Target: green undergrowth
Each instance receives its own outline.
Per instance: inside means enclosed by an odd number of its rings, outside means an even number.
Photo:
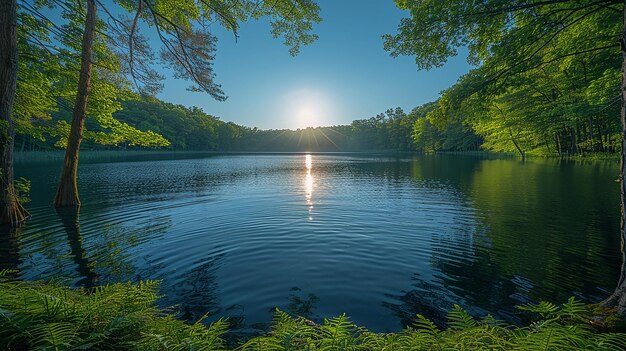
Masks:
[[[202,319],[192,324],[176,319],[172,310],[156,308],[158,282],[148,281],[137,284],[113,284],[88,290],[67,288],[60,283],[1,280],[0,284],[0,349],[5,350],[227,350],[224,339],[228,328],[228,321],[220,320],[205,327]],[[448,328],[442,329],[421,315],[417,315],[413,325],[397,333],[375,333],[355,325],[344,315],[317,323],[276,310],[270,330],[262,336],[253,338],[228,350],[513,350],[626,350],[626,334],[595,331],[588,322],[589,307],[572,298],[560,307],[546,302],[518,307],[520,310],[536,316],[535,321],[524,327],[510,326],[489,316],[478,321],[456,305],[448,314]]]

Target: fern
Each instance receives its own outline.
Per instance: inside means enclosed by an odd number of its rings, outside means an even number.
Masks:
[[[356,329],[356,326],[349,322],[349,318],[344,314],[338,317],[329,319],[325,319],[324,323],[321,328],[322,335],[324,336],[320,345],[320,350],[345,350],[350,342],[353,335]]]
[[[440,332],[436,325],[431,321],[426,318],[422,315],[421,314],[417,314],[416,319],[413,324],[416,329],[420,332],[426,333],[427,334],[433,337],[436,337]]]
[[[517,306],[517,309],[541,315],[543,318],[547,318],[551,317],[555,315],[559,309],[558,306],[550,302],[543,301],[535,305],[531,303],[521,306]]]
[[[31,329],[30,333],[33,337],[32,341],[33,345],[43,348],[60,349],[67,349],[71,347],[79,337],[75,327],[72,323],[64,322],[56,322],[52,323],[47,323],[35,326]]]
[[[465,330],[470,329],[476,326],[477,322],[465,311],[458,305],[455,304],[447,316],[448,322],[453,329]]]
[[[6,280],[0,280],[0,349],[71,350],[190,350],[217,351],[226,350],[223,338],[228,326],[224,320],[205,326],[206,315],[194,324],[188,324],[175,318],[171,311],[156,308],[158,282],[149,281],[138,284],[112,284],[89,290],[70,289],[57,283],[22,282]],[[374,333],[353,324],[346,315],[325,319],[322,325],[275,310],[271,330],[266,334],[249,340],[238,347],[236,351],[337,351],[472,350],[626,350],[626,333],[597,333],[588,326],[584,319],[588,307],[572,298],[560,307],[547,302],[522,306],[520,310],[538,315],[539,319],[525,327],[510,326],[490,316],[477,320],[455,304],[448,316],[449,329],[441,329],[422,315],[417,315],[414,325],[397,333]]]
[[[0,349],[105,350],[153,350],[157,349],[174,350],[223,350],[222,336],[226,330],[226,322],[218,321],[207,328],[203,324],[188,325],[157,309],[154,304],[158,296],[156,292],[157,282],[147,282],[140,284],[115,284],[94,289],[90,292],[70,289],[53,282],[48,284],[33,282],[1,281],[0,286]]]
[[[584,320],[583,316],[589,312],[589,311],[586,305],[580,301],[576,300],[574,297],[570,297],[567,302],[563,304],[559,313],[559,317],[566,317],[574,319]]]
[[[608,333],[602,334],[595,336],[595,341],[600,348],[608,350],[615,350],[626,351],[626,334],[612,333]]]
[[[19,273],[19,271],[11,269],[1,269],[0,272],[0,282],[6,281],[10,280],[10,276],[15,274]]]

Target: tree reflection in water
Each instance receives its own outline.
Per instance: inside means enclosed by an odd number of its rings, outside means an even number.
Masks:
[[[79,208],[57,208],[56,210],[65,231],[66,231],[69,244],[70,244],[71,256],[77,267],[76,269],[81,278],[76,284],[86,287],[92,287],[98,284],[98,276],[95,270],[95,265],[89,261],[89,257],[83,245],[83,239],[81,236],[80,231]]]

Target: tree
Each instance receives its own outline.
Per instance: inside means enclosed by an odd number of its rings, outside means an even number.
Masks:
[[[27,140],[32,147],[35,143],[40,145],[50,139],[56,141],[55,146],[65,148],[68,144],[70,129],[72,103],[75,99],[79,78],[77,63],[79,59],[80,41],[82,21],[75,17],[68,19],[68,23],[61,25],[52,23],[24,1],[21,11],[18,11],[18,48],[19,62],[17,88],[13,116],[15,125],[16,141],[20,138],[22,142],[21,149],[24,150]],[[137,145],[150,147],[159,146],[167,146],[168,142],[160,136],[150,131],[141,131],[115,119],[113,113],[121,109],[123,99],[134,95],[129,89],[130,84],[121,72],[121,61],[109,45],[101,39],[95,41],[92,49],[95,67],[92,73],[91,90],[88,106],[89,113],[85,122],[84,138],[99,144]]]
[[[395,0],[398,7],[410,11],[411,17],[401,20],[397,35],[385,35],[385,48],[393,55],[415,55],[418,68],[427,69],[443,65],[449,57],[456,55],[460,46],[469,48],[469,62],[481,66],[480,74],[473,74],[476,79],[475,90],[487,91],[491,97],[501,95],[508,85],[509,80],[541,70],[552,63],[566,63],[574,58],[582,57],[591,62],[614,62],[621,52],[622,72],[621,103],[621,181],[622,227],[621,231],[623,260],[620,277],[616,290],[603,304],[608,307],[615,307],[620,314],[626,312],[626,216],[626,97],[626,8],[624,0],[489,0],[485,1],[465,0]],[[576,130],[570,130],[571,140],[575,139]]]
[[[15,225],[25,220],[29,216],[18,200],[13,178],[13,139],[14,135],[12,115],[16,89],[18,64],[17,45],[17,6],[15,0],[0,0],[0,7],[0,178],[1,182],[0,199],[2,206],[0,210],[0,224],[8,223]]]
[[[293,55],[297,54],[301,45],[313,42],[318,37],[310,33],[313,23],[319,22],[319,8],[313,0],[246,1],[236,0],[229,1],[205,0],[180,2],[172,0],[152,1],[144,0],[132,1],[118,0],[116,5],[134,14],[127,19],[115,14],[111,5],[94,0],[86,0],[86,11],[82,5],[69,1],[40,1],[33,5],[27,3],[28,10],[45,18],[39,10],[44,6],[60,8],[64,18],[69,19],[76,18],[77,13],[85,15],[82,34],[79,78],[64,163],[54,203],[56,207],[80,206],[76,180],[79,152],[85,128],[85,118],[88,113],[94,70],[94,45],[100,37],[108,38],[108,45],[117,48],[117,56],[123,64],[122,71],[128,75],[137,89],[147,93],[154,93],[161,87],[157,82],[161,77],[151,68],[155,60],[147,38],[139,34],[140,24],[147,24],[157,35],[162,45],[160,62],[172,69],[176,77],[189,79],[194,83],[189,90],[206,92],[220,102],[226,98],[219,85],[215,83],[212,63],[214,56],[216,38],[211,35],[208,24],[217,21],[236,35],[240,21],[265,17],[270,18],[273,37],[283,36]],[[99,11],[108,15],[108,21],[97,20]],[[54,26],[53,21],[47,20]]]
[[[91,88],[92,66],[92,50],[96,28],[97,17],[95,0],[87,0],[87,11],[82,42],[82,46],[81,63],[77,94],[73,108],[71,128],[69,138],[58,188],[54,201],[55,207],[72,206],[76,206],[80,205],[76,180],[79,150],[83,137],[84,124],[88,100]]]
[[[456,84],[444,92],[435,111],[430,115],[432,122],[441,125],[449,122],[462,120],[485,138],[484,148],[498,151],[540,154],[574,155],[590,152],[611,152],[614,148],[610,141],[617,132],[619,120],[608,118],[617,114],[619,98],[619,59],[612,56],[599,61],[594,54],[570,56],[566,59],[545,64],[540,68],[509,76],[497,89],[485,87],[483,77],[495,74],[489,66],[491,60],[486,60],[484,65],[461,77]],[[544,60],[548,59],[553,50],[543,50],[539,56]]]

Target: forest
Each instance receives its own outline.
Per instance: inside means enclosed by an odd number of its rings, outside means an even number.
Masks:
[[[60,175],[48,211],[74,210],[73,220],[79,228],[79,153],[88,150],[208,151],[218,153],[384,153],[402,155],[492,152],[514,157],[522,162],[532,157],[568,159],[620,158],[616,184],[619,188],[621,226],[618,233],[607,233],[620,239],[619,278],[597,303],[589,306],[573,298],[561,305],[550,302],[522,303],[516,309],[533,316],[522,320],[526,326],[510,325],[490,315],[479,321],[455,303],[442,326],[417,313],[414,324],[397,333],[376,333],[355,325],[345,316],[313,321],[275,309],[270,332],[242,341],[225,338],[229,324],[221,320],[204,324],[204,317],[190,324],[158,305],[158,283],[151,280],[74,289],[55,282],[13,280],[14,269],[0,270],[0,346],[12,350],[41,349],[147,349],[191,349],[288,350],[477,349],[625,349],[624,318],[626,311],[626,47],[626,3],[621,0],[390,0],[404,15],[393,34],[382,34],[380,50],[394,58],[410,56],[419,70],[442,68],[455,56],[466,56],[472,69],[440,93],[436,101],[416,105],[409,111],[393,106],[345,124],[289,129],[265,129],[235,123],[195,106],[184,106],[159,99],[167,80],[163,70],[188,83],[188,94],[203,94],[220,103],[229,96],[220,85],[214,63],[219,50],[215,27],[238,40],[242,27],[253,21],[267,21],[272,37],[281,41],[293,57],[320,39],[315,29],[322,21],[323,2],[311,0],[0,0],[0,177],[2,181],[0,222],[13,237],[41,211],[28,212],[30,180],[15,178],[15,155],[38,151],[65,151]],[[313,221],[314,167],[308,154],[304,184],[308,220]],[[235,171],[232,180],[251,181]],[[412,213],[406,222],[417,221],[421,213]],[[447,191],[453,185],[443,182],[438,190]],[[413,181],[429,189],[429,181]],[[367,197],[355,203],[375,203]],[[211,177],[199,175],[193,181]]]
[[[121,100],[120,110],[113,112],[112,117],[122,125],[135,128],[138,132],[123,134],[114,139],[110,136],[111,131],[90,120],[86,121],[85,139],[82,148],[86,150],[117,150],[158,149],[186,151],[305,152],[416,151],[424,152],[447,151],[480,151],[482,138],[469,127],[461,123],[456,123],[437,129],[428,122],[427,115],[434,110],[436,104],[430,103],[416,108],[407,114],[400,108],[390,109],[371,118],[353,121],[352,124],[323,127],[309,127],[297,130],[263,130],[239,125],[205,113],[202,109],[166,103],[150,97],[139,100]],[[50,114],[50,119],[24,130],[25,134],[16,133],[15,142],[20,151],[48,151],[57,149],[62,146],[65,140],[59,130],[71,120],[71,111],[61,110]]]
[[[158,81],[149,79],[139,94],[131,92],[134,74],[130,82],[124,75],[128,69],[146,70],[150,67],[126,67],[122,57],[113,58],[106,51],[115,52],[108,42],[96,43],[94,55],[104,60],[97,65],[92,104],[99,106],[86,115],[84,136],[86,149],[137,148],[162,148],[178,150],[253,151],[411,151],[424,152],[485,150],[544,156],[571,156],[598,153],[616,153],[620,150],[619,123],[620,93],[621,59],[615,39],[621,31],[621,14],[608,1],[605,7],[590,5],[545,15],[546,20],[554,20],[552,31],[538,34],[532,23],[517,32],[507,33],[511,38],[521,36],[527,44],[536,37],[546,45],[521,49],[505,45],[522,45],[507,41],[497,51],[479,46],[469,59],[482,64],[464,76],[453,86],[442,92],[440,99],[406,112],[399,108],[391,108],[372,117],[355,120],[349,125],[310,128],[303,130],[263,130],[222,120],[196,107],[175,106],[145,94],[152,89],[158,89]],[[22,30],[18,32],[18,50],[21,54],[14,111],[15,119],[15,144],[18,151],[59,149],[66,147],[72,118],[72,85],[76,83],[75,56],[71,57],[70,46],[78,44],[77,33],[72,44],[69,37],[64,37],[63,60],[53,59],[58,55],[49,48],[59,45],[55,36],[77,28],[50,29],[46,22],[26,7],[19,13]],[[414,53],[406,41],[410,25],[401,24],[399,35],[386,37],[386,48],[394,55]],[[576,48],[572,37],[595,43],[588,48]],[[528,57],[522,60],[510,53],[526,51]],[[149,71],[142,74],[143,78],[155,78]],[[571,21],[565,28],[558,28],[562,21]],[[596,33],[594,38],[585,38],[588,32]],[[424,62],[423,68],[434,66],[432,62]],[[78,28],[79,23],[67,24]]]

